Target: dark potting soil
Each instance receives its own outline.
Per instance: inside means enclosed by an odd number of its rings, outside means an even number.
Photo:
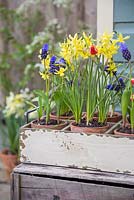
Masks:
[[[66,117],[71,117],[73,115],[71,111],[70,111],[66,113],[65,113],[62,115],[60,116],[64,116],[63,117],[65,116]],[[57,116],[56,115],[55,111],[54,113],[51,114],[53,115]]]
[[[113,112],[112,116],[109,114],[108,113],[107,117],[117,117],[118,115],[114,113]],[[95,112],[94,117],[98,117],[98,113],[96,113]]]
[[[107,125],[107,123],[106,122],[102,123],[97,121],[98,120],[93,119],[92,121],[87,124],[89,125],[86,124],[86,120],[82,120],[80,124],[77,124],[77,126],[82,127],[102,127]]]
[[[130,127],[121,127],[117,131],[119,132],[122,132],[122,133],[132,134],[131,132],[131,128]],[[134,134],[134,133],[133,134]]]
[[[34,121],[35,124],[46,125],[57,125],[58,124],[57,121],[58,120],[50,119],[48,123],[46,124],[45,118],[41,119],[39,122],[38,120]]]

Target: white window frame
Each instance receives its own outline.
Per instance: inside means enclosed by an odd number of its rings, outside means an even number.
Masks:
[[[104,33],[105,32],[111,33],[113,30],[113,0],[97,0],[97,37],[98,37]]]

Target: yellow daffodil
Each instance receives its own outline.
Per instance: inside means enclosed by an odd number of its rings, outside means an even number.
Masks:
[[[104,33],[101,37],[99,41],[98,40],[97,50],[98,48],[98,53],[99,55],[103,55],[105,58],[110,60],[111,58],[112,60],[113,55],[117,54],[119,47],[117,44],[118,42],[117,40],[113,38],[114,34],[115,33],[107,34],[109,33]]]
[[[55,74],[56,74],[62,77],[64,76],[64,71],[65,73],[66,69],[61,67]]]
[[[46,73],[39,72],[42,78],[42,79],[47,80],[49,79],[49,75],[50,74]]]
[[[68,42],[60,43],[61,52],[60,50],[60,56],[64,58],[69,65],[71,60],[72,59],[70,46],[69,41],[70,40],[66,41]]]
[[[113,75],[117,70],[116,64],[113,62],[109,64],[108,69],[107,69],[111,76],[113,76]]]
[[[90,44],[91,46],[92,36],[93,35],[87,36],[86,33],[83,33],[82,37],[79,37],[78,34],[76,34],[73,36],[69,35],[69,36],[64,43],[61,43],[60,46],[61,49],[60,56],[64,58],[67,62],[69,66],[71,66],[74,60],[75,62],[81,58],[86,59],[90,56],[89,49]]]
[[[101,43],[109,43],[110,40],[112,40],[114,33],[113,32],[111,33],[104,32],[102,36],[100,38]]]
[[[130,37],[131,36],[122,37],[124,36],[120,33],[119,32],[117,39],[118,42],[123,43],[124,43],[126,39],[127,41]]]
[[[46,59],[44,59],[41,61],[45,68],[48,69],[49,69],[50,65],[49,67],[50,63],[50,57],[51,56],[47,55]]]
[[[87,36],[85,32],[84,31],[82,35],[86,45],[88,48],[92,43],[92,35]]]

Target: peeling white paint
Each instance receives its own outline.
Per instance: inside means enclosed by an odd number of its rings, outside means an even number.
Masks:
[[[118,172],[130,172],[134,174],[134,161],[133,157],[134,153],[134,139],[125,138],[125,137],[121,138],[117,138],[112,136],[103,135],[99,135],[93,134],[89,136],[85,134],[66,132],[59,132],[39,130],[34,131],[30,130],[25,130],[25,137],[24,141],[21,133],[21,139],[24,144],[24,148],[21,148],[21,162],[27,162],[39,164],[55,165],[62,166],[74,166],[80,168],[92,168],[101,170],[105,171]]]

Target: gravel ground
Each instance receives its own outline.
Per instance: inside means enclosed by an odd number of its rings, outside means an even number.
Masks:
[[[1,161],[0,163],[0,200],[10,200],[10,184],[6,182],[5,173],[2,166]]]
[[[5,172],[3,166],[1,162],[1,159],[0,162],[0,200],[10,200],[10,185],[6,180]],[[1,131],[0,133],[0,152],[2,148],[2,144]]]
[[[3,166],[0,159],[0,200],[10,200],[10,184],[6,182],[6,178],[4,168],[3,170]],[[0,151],[2,149],[1,138],[0,140]]]
[[[0,183],[0,200],[10,200],[10,185],[5,183]]]

